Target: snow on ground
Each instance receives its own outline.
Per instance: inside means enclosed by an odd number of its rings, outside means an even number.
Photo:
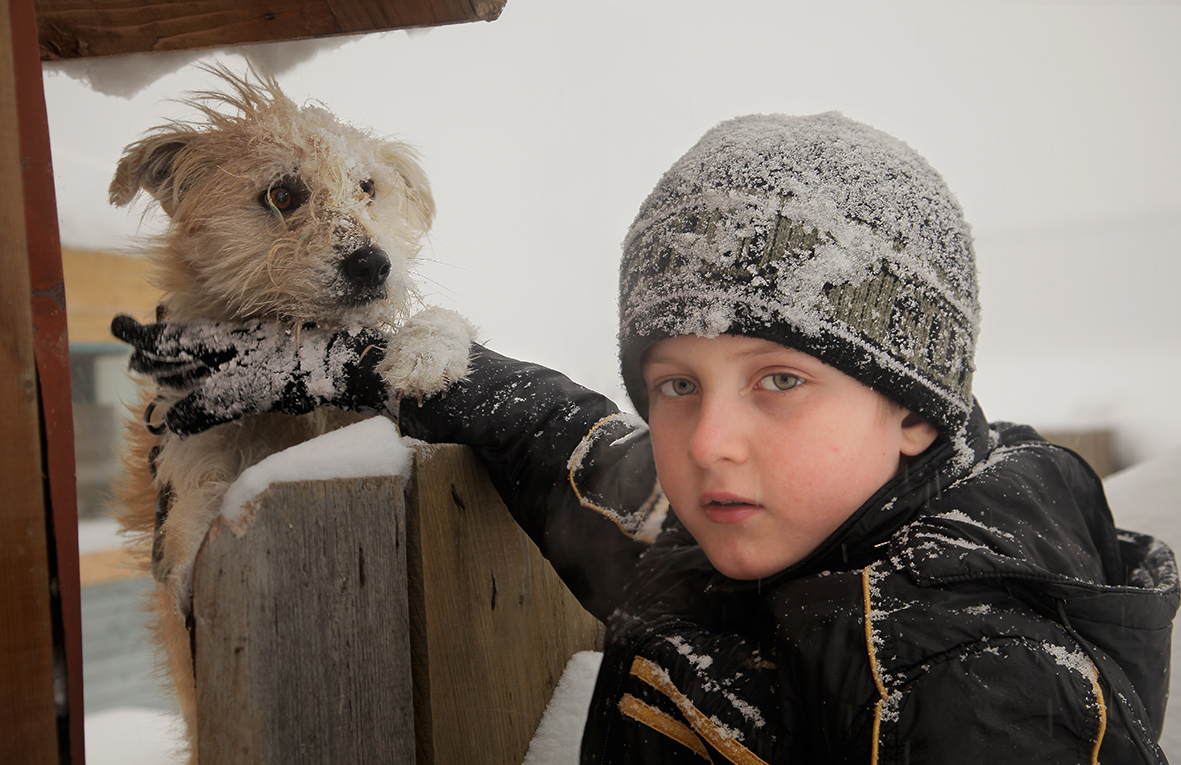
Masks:
[[[1161,456],[1118,473],[1105,480],[1105,487],[1117,526],[1154,535],[1169,544],[1175,552],[1181,550],[1181,496],[1181,447]],[[1167,757],[1174,762],[1181,761],[1181,670],[1181,632],[1174,623],[1171,658],[1173,669],[1170,678],[1170,702],[1160,743]]]
[[[1142,463],[1109,477],[1104,481],[1108,499],[1119,526],[1154,534],[1169,542],[1175,549],[1181,549],[1181,467],[1181,446],[1155,459]]]
[[[86,762],[90,765],[178,765],[183,761],[177,754],[183,738],[180,718],[170,713],[136,708],[116,708],[86,715],[85,728]]]
[[[117,523],[109,517],[94,518],[80,519],[78,525],[78,542],[80,555],[118,549],[126,542],[120,534]]]
[[[91,765],[179,765],[181,758],[177,755],[182,743],[182,725],[178,716],[164,712],[133,708],[116,708],[86,716],[86,762]],[[578,652],[569,660],[540,723],[522,765],[577,765],[582,731],[602,656],[599,652]]]

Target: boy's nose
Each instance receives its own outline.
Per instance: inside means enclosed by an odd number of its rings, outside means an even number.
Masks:
[[[706,397],[702,402],[698,418],[689,441],[689,458],[702,467],[708,467],[722,461],[741,463],[745,461],[749,453],[749,444],[743,419],[738,408],[723,400]]]

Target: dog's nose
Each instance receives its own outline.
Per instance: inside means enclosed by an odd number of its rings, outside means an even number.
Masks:
[[[391,263],[386,253],[378,248],[370,246],[356,250],[343,260],[341,264],[341,269],[346,278],[358,287],[367,288],[376,287],[384,283],[391,271]]]

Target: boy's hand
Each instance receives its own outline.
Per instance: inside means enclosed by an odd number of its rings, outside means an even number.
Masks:
[[[116,316],[111,325],[113,335],[134,347],[130,370],[151,376],[158,386],[184,394],[164,415],[166,427],[183,437],[250,414],[273,412],[301,415],[323,405],[355,410],[381,410],[390,397],[376,367],[386,351],[387,337],[378,330],[330,331],[308,326],[297,329],[272,322],[254,321],[241,323],[195,322],[187,324],[158,323],[142,325],[129,316]]]

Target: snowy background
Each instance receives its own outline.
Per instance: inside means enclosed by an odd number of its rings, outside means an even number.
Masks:
[[[440,213],[420,268],[429,301],[466,313],[496,350],[553,366],[623,402],[615,356],[615,286],[619,244],[638,206],[667,166],[717,121],[751,112],[811,113],[833,109],[904,138],[944,174],[975,228],[984,316],[975,389],[989,417],[1026,421],[1043,428],[1110,428],[1123,465],[1181,451],[1181,401],[1174,389],[1181,372],[1177,285],[1181,278],[1181,86],[1181,6],[1171,3],[1112,6],[1065,3],[804,3],[775,1],[510,0],[498,22],[210,53],[240,71],[245,51],[297,100],[321,100],[347,120],[417,144],[434,187]],[[64,245],[85,249],[129,249],[144,211],[109,208],[105,191],[122,147],[148,128],[186,112],[168,100],[211,83],[185,53],[47,66],[45,79]],[[1181,543],[1171,512],[1151,519],[1157,533]]]
[[[591,4],[562,0],[510,0],[498,22],[246,49],[298,100],[321,99],[346,119],[420,146],[440,212],[420,269],[430,300],[469,315],[496,350],[557,367],[583,383],[621,398],[614,351],[616,269],[620,242],[640,203],[667,166],[718,120],[753,112],[811,113],[833,109],[904,138],[944,174],[976,231],[984,315],[976,390],[988,415],[1046,426],[1111,426],[1125,465],[1181,443],[1181,404],[1172,389],[1181,367],[1176,290],[1181,277],[1181,146],[1181,44],[1181,5],[799,3],[771,0],[734,2],[605,0]],[[186,111],[168,100],[211,82],[184,53],[48,66],[45,79],[64,243],[84,249],[126,248],[140,226],[142,211],[109,208],[105,191],[122,147],[152,126]],[[236,52],[214,55],[239,70],[245,64]]]

